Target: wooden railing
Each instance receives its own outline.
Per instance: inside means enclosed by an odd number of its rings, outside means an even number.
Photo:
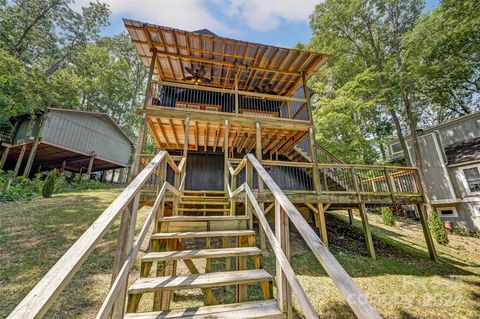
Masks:
[[[245,194],[246,213],[250,218],[252,224],[253,214],[258,218],[259,223],[274,252],[276,260],[276,280],[278,304],[281,311],[291,313],[291,293],[292,291],[307,318],[318,318],[316,313],[309,299],[298,280],[289,262],[290,254],[289,241],[289,221],[294,225],[334,283],[352,310],[358,318],[381,318],[363,293],[356,285],[351,278],[320,239],[293,204],[275,182],[262,165],[253,154],[249,154],[234,169],[229,160],[227,164],[231,182],[227,188],[230,201],[234,204],[240,194]],[[275,224],[275,232],[273,232],[265,217],[265,211],[257,201],[253,191],[253,175],[255,171],[262,186],[265,185],[274,196]],[[236,177],[244,168],[246,172],[246,182],[236,188]]]
[[[418,195],[422,193],[420,187],[418,169],[411,167],[382,166],[366,165],[327,164],[318,164],[321,181],[321,191],[330,193],[341,192],[352,192],[361,194],[394,195],[398,194],[407,195],[411,194]]]
[[[121,215],[121,220],[112,273],[111,288],[101,308],[97,318],[106,318],[111,315],[116,318],[123,318],[128,273],[143,242],[153,220],[163,214],[164,197],[167,190],[171,191],[177,199],[181,193],[181,181],[177,188],[165,181],[166,172],[168,164],[179,176],[184,176],[185,168],[185,160],[181,161],[180,165],[176,165],[172,157],[166,151],[160,151],[135,178],[57,262],[11,313],[8,318],[40,318],[46,313],[62,290],[66,287],[86,259],[111,227],[116,219]],[[155,203],[135,241],[134,240],[139,200],[142,188],[153,175],[159,176],[159,184]]]
[[[253,92],[233,90],[179,83],[162,82],[162,84],[154,83],[151,84],[149,104],[167,107],[172,107],[184,109],[221,112],[267,117],[272,117],[309,121],[309,112],[306,98],[291,97]]]

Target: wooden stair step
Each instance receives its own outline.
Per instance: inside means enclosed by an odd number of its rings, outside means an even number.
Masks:
[[[151,239],[167,239],[180,238],[178,239],[185,238],[198,238],[217,237],[221,237],[244,236],[250,236],[255,235],[255,231],[251,230],[229,230],[225,231],[210,231],[188,232],[180,232],[162,233],[158,233],[152,234]]]
[[[186,205],[209,205],[213,206],[217,205],[222,206],[231,204],[227,201],[222,202],[216,201],[188,201],[180,200],[179,204]]]
[[[246,220],[250,220],[249,216],[245,215],[240,215],[236,216],[172,216],[160,218],[157,220],[160,222],[199,222],[220,221],[229,221]]]
[[[203,196],[185,195],[181,195],[180,198],[182,200],[188,199],[197,200],[227,200],[227,196]]]
[[[229,257],[250,256],[259,255],[263,252],[257,247],[235,247],[231,248],[209,249],[184,250],[182,251],[153,252],[148,253],[141,258],[142,261],[149,262],[157,261],[176,260],[190,259],[213,258]]]
[[[190,208],[180,207],[176,209],[179,211],[192,212],[202,211],[200,212],[227,212],[231,210],[228,208]]]
[[[127,313],[123,318],[130,319],[208,319],[216,318],[229,319],[245,318],[260,319],[282,319],[287,317],[278,308],[277,302],[273,299],[267,300],[246,302],[222,305],[207,306],[183,309],[156,311],[158,312],[132,313]]]
[[[179,290],[203,288],[212,288],[240,284],[249,284],[264,281],[272,281],[272,277],[269,273],[262,269],[258,269],[254,270],[248,270],[221,272],[207,273],[188,275],[168,276],[148,278],[138,278],[128,289],[128,294],[136,294],[166,290]]]

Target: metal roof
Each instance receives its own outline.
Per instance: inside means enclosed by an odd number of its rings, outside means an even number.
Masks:
[[[257,86],[271,84],[273,89],[277,94],[291,96],[302,82],[302,73],[307,79],[313,75],[328,58],[325,54],[285,48],[219,37],[203,30],[191,32],[141,22],[132,20],[124,19],[125,25],[131,37],[133,43],[146,68],[149,70],[153,52],[157,51],[157,59],[155,67],[155,74],[159,76],[161,80],[172,82],[185,82],[181,80],[186,76],[185,66],[193,69],[206,68],[206,76],[211,80],[210,86],[229,89],[234,89],[235,83],[235,70],[237,70],[239,90],[250,91]]]

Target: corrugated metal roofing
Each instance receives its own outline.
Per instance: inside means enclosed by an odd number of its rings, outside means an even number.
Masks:
[[[194,69],[206,68],[206,77],[211,80],[210,86],[234,89],[235,68],[239,71],[239,90],[250,91],[257,86],[271,84],[274,91],[280,95],[291,95],[302,82],[302,73],[309,79],[329,57],[323,54],[299,50],[283,48],[261,44],[219,37],[207,32],[190,32],[141,22],[132,20],[124,19],[125,25],[132,39],[134,45],[146,68],[149,69],[154,50],[158,51],[155,72],[163,81],[182,82],[186,75],[185,66]]]

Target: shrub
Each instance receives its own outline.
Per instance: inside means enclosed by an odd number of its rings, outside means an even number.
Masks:
[[[43,184],[42,191],[42,196],[45,198],[50,198],[51,196],[55,191],[56,178],[56,174],[55,171],[51,171],[48,175]]]
[[[34,197],[40,193],[43,184],[38,175],[32,180],[22,176],[20,176],[15,179],[13,177],[13,172],[4,172],[0,171],[0,201],[9,201],[24,200],[28,200]]]
[[[382,220],[385,225],[392,226],[395,224],[395,216],[391,209],[388,207],[382,207],[381,214]]]
[[[432,215],[429,222],[430,228],[438,244],[445,245],[449,242],[447,230],[445,228],[442,222],[435,209],[432,210]]]

